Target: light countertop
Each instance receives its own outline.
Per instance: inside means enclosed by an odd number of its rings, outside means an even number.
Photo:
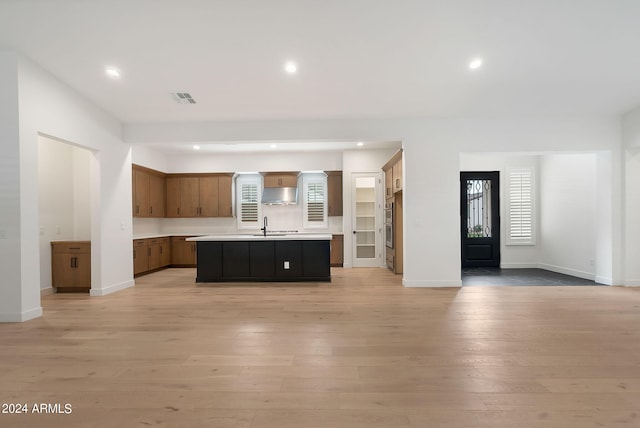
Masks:
[[[280,240],[284,241],[299,240],[332,240],[332,234],[328,233],[303,233],[281,234],[276,233],[264,235],[256,233],[257,234],[217,234],[188,238],[187,241],[205,241],[261,241]]]

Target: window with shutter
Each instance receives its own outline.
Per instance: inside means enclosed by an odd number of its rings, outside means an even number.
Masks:
[[[534,172],[533,168],[522,168],[520,169],[510,169],[508,172],[509,185],[508,186],[508,228],[507,245],[535,245],[534,214]]]
[[[253,229],[259,227],[260,211],[260,185],[259,176],[255,175],[242,176],[237,177],[238,213],[238,228],[245,229],[249,228]]]
[[[327,180],[325,174],[303,175],[303,190],[304,194],[303,215],[303,224],[304,228],[328,228],[327,211]]]

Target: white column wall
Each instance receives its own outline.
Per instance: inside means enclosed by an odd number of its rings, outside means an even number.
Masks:
[[[625,148],[623,166],[625,175],[624,184],[624,199],[625,203],[624,210],[624,258],[623,262],[624,280],[625,285],[632,286],[640,286],[640,106],[622,116],[622,128],[623,144]]]
[[[18,57],[12,53],[0,52],[0,124],[0,148],[2,152],[0,159],[0,270],[2,278],[0,285],[0,322],[19,322],[40,316],[42,312],[39,296],[39,277],[31,262],[29,251],[33,251],[37,258],[38,246],[28,228],[23,226],[22,216],[27,209],[34,208],[22,203],[21,194],[29,190],[29,186],[23,186],[24,175],[21,156],[23,155],[20,145],[18,73]],[[30,245],[24,245],[23,240],[31,238]],[[37,239],[37,228],[34,235]]]
[[[104,295],[133,285],[132,271],[131,170],[130,146],[123,143],[121,124],[77,94],[67,86],[28,60],[19,57],[18,64],[20,151],[21,176],[24,180],[21,186],[20,199],[23,215],[21,246],[24,266],[28,266],[29,277],[22,277],[21,287],[28,299],[39,302],[40,292],[38,271],[32,268],[39,265],[37,157],[37,143],[39,133],[92,150],[90,163],[92,266],[92,295]]]

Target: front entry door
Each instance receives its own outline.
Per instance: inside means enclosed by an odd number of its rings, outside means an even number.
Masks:
[[[462,246],[461,250],[462,258],[462,267],[500,267],[500,227],[499,204],[499,172],[460,172],[461,228]]]

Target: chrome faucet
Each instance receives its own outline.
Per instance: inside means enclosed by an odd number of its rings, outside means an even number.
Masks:
[[[267,216],[264,216],[263,221],[263,228],[260,229],[263,231],[263,234],[266,238],[267,232],[268,219]]]

